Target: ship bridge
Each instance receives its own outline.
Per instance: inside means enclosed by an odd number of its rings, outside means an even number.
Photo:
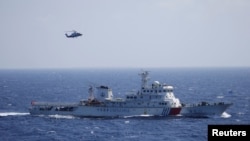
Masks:
[[[159,81],[155,81],[150,85],[145,85],[145,81],[144,80],[144,85],[142,85],[141,90],[136,93],[137,92],[131,93],[126,95],[126,100],[131,101],[142,101],[140,102],[147,101],[156,102],[161,104],[165,102],[171,104],[169,105],[173,105],[177,107],[181,106],[179,99],[174,96],[174,94],[173,90],[174,90],[173,86],[168,85],[164,83],[165,84],[161,84]]]
[[[101,87],[96,87],[98,91],[97,94],[96,99],[100,101],[108,100],[112,100],[113,98],[113,96],[112,89],[106,86],[99,86]]]

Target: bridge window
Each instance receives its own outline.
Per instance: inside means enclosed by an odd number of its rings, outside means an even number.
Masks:
[[[173,92],[173,90],[168,90],[168,92]]]

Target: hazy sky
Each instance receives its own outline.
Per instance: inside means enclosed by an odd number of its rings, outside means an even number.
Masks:
[[[0,68],[94,68],[109,68],[113,67],[118,68],[136,67],[140,68],[151,67],[235,67],[241,66],[250,67],[250,0],[39,0],[0,0]],[[66,38],[64,33],[70,30],[76,30],[82,33],[84,36],[74,39]]]

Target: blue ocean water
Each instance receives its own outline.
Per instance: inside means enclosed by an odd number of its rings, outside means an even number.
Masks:
[[[109,141],[125,140],[134,141],[170,140],[181,141],[207,141],[207,125],[212,124],[250,124],[250,114],[249,110],[250,98],[250,68],[184,68],[157,69],[148,69],[150,72],[150,81],[158,81],[174,86],[175,90],[175,96],[179,98],[183,103],[195,103],[203,101],[214,102],[232,102],[233,106],[228,109],[222,116],[218,116],[207,118],[195,118],[173,117],[161,118],[147,117],[102,118],[84,118],[54,115],[50,116],[32,116],[28,114],[28,109],[32,100],[38,101],[61,102],[76,102],[81,99],[85,99],[89,96],[87,92],[89,85],[105,85],[112,88],[114,96],[123,98],[126,93],[131,90],[137,90],[140,86],[140,78],[138,74],[141,71],[137,69],[94,69],[64,70],[0,70],[0,141],[41,141],[45,140],[66,141],[70,140]]]

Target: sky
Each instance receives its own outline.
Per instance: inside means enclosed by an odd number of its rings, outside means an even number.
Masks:
[[[24,0],[20,1],[14,0],[1,0],[0,3],[0,69],[18,69],[63,68],[141,68],[154,67],[158,68],[179,67],[250,67],[250,0],[69,0]],[[83,36],[76,38],[66,38],[65,32],[75,30],[83,34]]]

